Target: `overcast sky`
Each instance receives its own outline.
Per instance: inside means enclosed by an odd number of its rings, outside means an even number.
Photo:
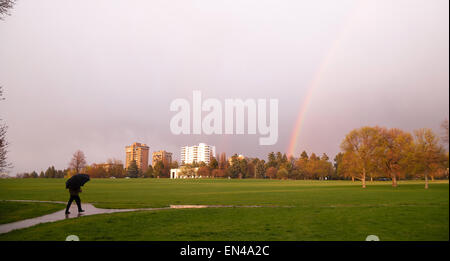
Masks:
[[[376,125],[401,128],[409,131],[424,127],[431,128],[440,133],[439,124],[449,116],[449,0],[375,0],[359,1],[345,0],[291,1],[277,0],[211,1],[167,0],[157,1],[119,0],[71,1],[49,0],[31,1],[19,0],[9,16],[0,22],[0,84],[4,89],[5,101],[0,102],[0,117],[8,124],[9,160],[14,166],[11,173],[46,169],[50,164],[62,169],[67,166],[73,152],[78,149],[84,151],[89,163],[101,163],[112,157],[125,161],[124,147],[136,141],[149,144],[151,152],[162,149],[173,152],[178,160],[181,146],[204,142],[215,145],[218,152],[235,153],[265,158],[269,151],[287,152],[291,136],[299,113],[308,91],[312,89],[295,151],[298,156],[302,150],[334,157],[344,136],[351,130],[366,125]],[[279,99],[279,140],[274,146],[259,146],[259,135],[172,135],[169,123],[174,113],[169,110],[170,102],[177,98],[192,99],[192,90],[201,90],[204,98]]]

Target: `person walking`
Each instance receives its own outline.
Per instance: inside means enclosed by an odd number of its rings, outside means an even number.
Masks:
[[[69,209],[74,199],[76,203],[78,208],[78,212],[81,213],[85,211],[81,208],[81,200],[79,196],[79,193],[83,192],[82,191],[80,187],[76,188],[69,188],[70,198],[67,204],[65,214],[70,214]]]
[[[69,178],[66,182],[66,189],[69,189],[70,197],[69,201],[68,201],[65,213],[66,215],[70,214],[69,210],[73,200],[75,200],[78,208],[78,209],[79,214],[80,213],[85,211],[81,208],[81,200],[78,194],[82,192],[81,188],[84,184],[90,180],[90,179],[89,175],[85,174],[77,174]]]

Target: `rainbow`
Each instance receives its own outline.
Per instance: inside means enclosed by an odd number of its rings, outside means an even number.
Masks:
[[[290,139],[287,150],[287,156],[294,156],[297,148],[299,144],[299,139],[303,126],[304,126],[305,116],[312,99],[320,84],[320,81],[323,77],[325,71],[329,64],[332,60],[342,40],[348,32],[353,20],[361,7],[363,1],[358,1],[358,5],[354,6],[352,9],[340,31],[335,38],[328,51],[326,56],[324,56],[311,81],[308,86],[307,90],[306,95],[301,103],[299,111]]]
[[[329,51],[328,54],[319,67],[307,89],[306,95],[301,104],[299,111],[294,128],[292,132],[287,152],[287,156],[294,156],[297,146],[299,142],[299,138],[303,126],[306,113],[313,96],[313,94],[318,87],[322,75],[330,60],[331,51]],[[329,48],[332,49],[334,48]]]

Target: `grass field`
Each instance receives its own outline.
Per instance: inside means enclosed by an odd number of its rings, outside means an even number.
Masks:
[[[76,234],[83,240],[357,240],[364,240],[367,235],[377,235],[382,240],[449,240],[449,181],[432,182],[428,191],[423,188],[423,181],[401,181],[398,188],[392,188],[390,182],[369,182],[366,189],[361,188],[360,183],[347,181],[290,181],[268,180],[179,180],[157,179],[93,179],[83,188],[82,201],[92,203],[99,208],[131,208],[162,207],[174,204],[202,204],[251,205],[268,206],[261,208],[233,208],[177,209],[154,211],[145,211],[88,216],[45,224],[0,235],[0,240],[64,240],[67,235]],[[65,180],[51,179],[9,179],[0,181],[0,200],[11,199],[22,199],[64,201],[68,200],[68,194],[64,187]]]
[[[0,224],[4,224],[14,222],[20,220],[31,218],[48,214],[58,211],[65,208],[65,205],[62,204],[46,203],[17,202],[0,201]]]

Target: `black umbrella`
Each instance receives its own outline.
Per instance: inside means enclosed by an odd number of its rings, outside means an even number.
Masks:
[[[86,174],[77,174],[73,176],[66,181],[66,188],[70,188],[75,189],[80,187],[90,180],[90,176]]]

